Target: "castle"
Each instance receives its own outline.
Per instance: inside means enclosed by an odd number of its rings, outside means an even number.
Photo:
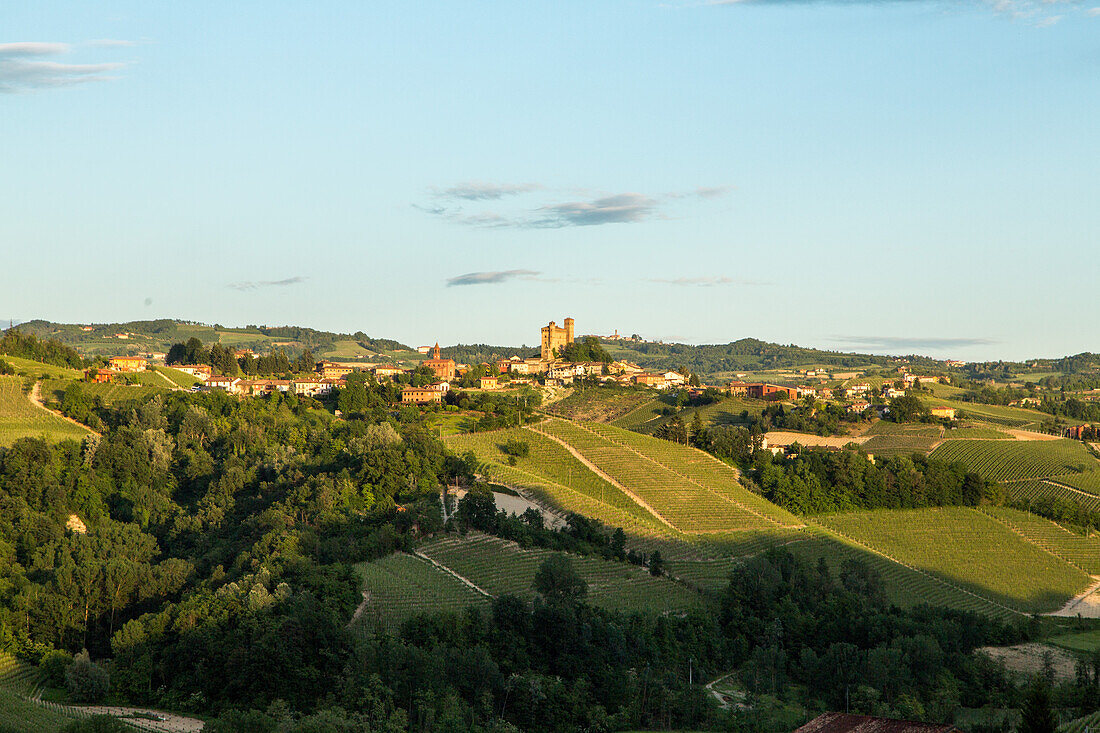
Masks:
[[[564,328],[558,328],[553,320],[549,324],[541,329],[541,348],[540,361],[545,362],[554,361],[561,353],[566,345],[574,342],[574,319],[568,316],[564,321]]]

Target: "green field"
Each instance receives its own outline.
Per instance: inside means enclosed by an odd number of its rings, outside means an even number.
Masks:
[[[1100,496],[1080,492],[1057,484],[1064,483],[1068,476],[1055,476],[1050,479],[1010,482],[1002,484],[1008,496],[1014,500],[1034,501],[1044,498],[1051,498],[1079,504],[1091,510],[1100,512]],[[1079,474],[1083,476],[1089,474]]]
[[[944,437],[949,440],[964,440],[968,439],[972,440],[976,439],[981,440],[997,440],[1012,439],[1013,435],[989,427],[973,426],[952,429],[945,432]]]
[[[354,360],[367,359],[376,355],[375,353],[362,347],[357,341],[351,340],[340,340],[335,342],[332,348],[317,355],[328,359],[339,360]]]
[[[79,370],[62,367],[22,358],[0,354],[0,359],[7,362],[16,368],[18,375],[32,377],[36,379],[46,377],[69,379],[80,379],[83,373]]]
[[[953,407],[958,411],[957,416],[961,419],[969,418],[1013,428],[1030,428],[1037,427],[1045,422],[1052,420],[1051,416],[1036,410],[1015,407],[999,406],[948,399],[937,397],[932,397],[925,400],[930,406],[942,406]]]
[[[983,511],[1009,526],[1041,548],[1075,565],[1090,574],[1100,574],[1100,537],[1088,537],[1074,532],[1056,523],[1036,515],[1005,507],[984,507]]]
[[[0,445],[9,445],[19,438],[44,436],[51,440],[57,441],[69,438],[80,440],[91,432],[37,406],[30,401],[22,389],[22,381],[20,377],[6,376],[0,378]]]
[[[855,561],[865,564],[880,575],[887,601],[902,607],[910,607],[926,603],[933,605],[978,613],[999,618],[1018,618],[1017,613],[986,600],[984,596],[965,592],[954,585],[943,582],[928,574],[917,571],[874,553],[827,529],[814,527],[805,533],[805,541],[791,543],[786,546],[794,555],[814,564],[820,558],[824,558],[834,574],[838,574],[846,561]]]
[[[592,424],[588,427],[560,420],[552,420],[540,424],[538,428],[566,442],[607,475],[647,504],[658,514],[680,531],[693,533],[767,528],[802,525],[797,518],[741,486],[736,470],[697,450],[606,425]]]
[[[1054,637],[1048,640],[1051,643],[1071,651],[1091,654],[1100,650],[1100,629],[1093,629],[1093,630],[1067,634]]]
[[[484,534],[473,532],[464,538],[458,535],[446,535],[427,542],[420,548],[420,552],[464,577],[492,595],[510,594],[529,599],[534,597],[533,581],[539,565],[554,552],[542,549],[523,549],[514,543]],[[613,610],[662,613],[686,610],[698,604],[700,599],[694,592],[664,577],[653,577],[645,569],[627,563],[569,555],[575,567],[588,584],[587,600],[594,605]]]
[[[658,419],[662,416],[662,410],[671,406],[655,398],[651,398],[636,408],[615,420],[612,424],[626,429],[639,430],[646,430],[649,423]]]
[[[153,369],[166,377],[168,382],[158,376],[156,381],[152,383],[155,386],[168,386],[169,382],[181,388],[188,388],[202,381],[185,372],[165,366],[156,366]]]
[[[368,594],[364,610],[356,621],[357,625],[369,627],[376,619],[389,628],[394,628],[407,618],[417,613],[441,611],[459,611],[471,605],[486,605],[489,599],[422,559],[409,554],[397,553],[375,561],[356,564],[355,568],[363,580],[363,591]]]
[[[1050,480],[1065,484],[1075,489],[1100,497],[1100,470],[1093,470],[1080,473],[1052,476]]]
[[[952,462],[962,462],[971,470],[990,480],[999,481],[1025,480],[1100,469],[1100,462],[1089,453],[1085,445],[1077,441],[1067,440],[1035,441],[1006,441],[950,440],[940,445],[931,454],[931,458]]]
[[[577,419],[596,422],[611,422],[633,411],[652,400],[652,393],[646,390],[635,388],[601,386],[576,390],[563,399],[548,405],[547,412],[570,419]]]
[[[818,518],[820,524],[901,562],[930,573],[948,582],[1024,612],[1045,612],[1055,610],[1088,585],[1090,578],[1085,572],[1055,557],[1022,538],[1006,525],[978,511],[965,508],[940,508],[912,510],[883,510],[850,513]]]
[[[893,434],[895,435],[875,435],[860,446],[862,450],[877,457],[885,458],[900,456],[909,456],[915,453],[928,454],[939,439],[917,435]]]
[[[80,383],[86,395],[98,396],[106,405],[113,405],[130,400],[143,400],[156,394],[165,393],[169,388],[164,381],[151,372],[145,372],[145,381],[157,380],[149,384],[131,385],[108,383],[95,384],[91,383]],[[60,401],[71,380],[49,379],[42,382],[41,392],[44,402],[50,399]]]

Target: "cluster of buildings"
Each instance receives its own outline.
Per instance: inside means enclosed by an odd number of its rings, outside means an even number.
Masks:
[[[114,376],[125,374],[141,372],[146,370],[148,364],[146,358],[142,356],[117,356],[108,358],[108,367],[88,370],[85,374],[88,379],[96,383],[110,382]]]

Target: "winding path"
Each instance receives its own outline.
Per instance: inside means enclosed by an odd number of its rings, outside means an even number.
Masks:
[[[27,395],[32,404],[52,415],[79,427],[98,437],[102,435],[83,424],[58,412],[46,407],[41,398],[41,380],[35,382],[32,388]]]

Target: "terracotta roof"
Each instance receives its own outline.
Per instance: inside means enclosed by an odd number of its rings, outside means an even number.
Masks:
[[[830,712],[821,715],[797,729],[794,733],[947,733],[958,730],[951,724],[935,724],[912,721]]]

